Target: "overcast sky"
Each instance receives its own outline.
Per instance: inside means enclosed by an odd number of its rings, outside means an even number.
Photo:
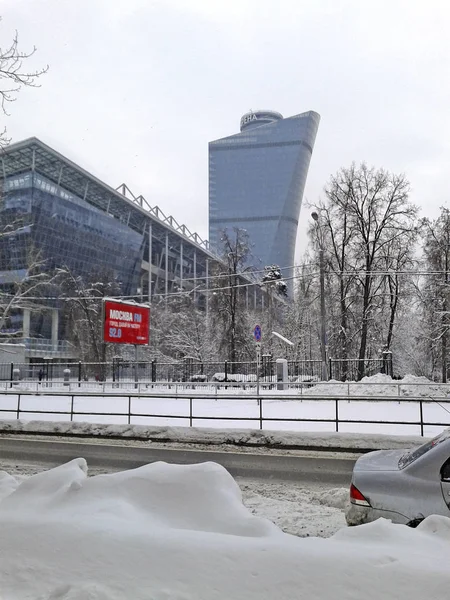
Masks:
[[[322,116],[303,200],[316,201],[331,173],[357,160],[406,174],[412,184],[412,200],[422,207],[422,214],[433,217],[450,198],[450,35],[450,2],[440,0],[158,0],[0,0],[0,46],[5,47],[17,28],[24,51],[36,45],[38,50],[30,66],[50,65],[49,73],[42,78],[40,89],[23,90],[5,122],[13,142],[35,135],[115,188],[124,181],[136,195],[143,194],[147,200],[206,238],[208,214],[208,142],[238,132],[241,115],[250,109],[275,109],[287,117],[312,109]],[[303,205],[296,256],[304,249],[305,224],[311,212]]]

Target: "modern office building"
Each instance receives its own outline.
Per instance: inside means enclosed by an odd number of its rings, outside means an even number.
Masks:
[[[305,183],[320,119],[316,112],[310,111],[284,119],[280,113],[269,111],[255,111],[243,115],[239,133],[209,143],[209,241],[213,249],[219,249],[222,230],[238,228],[247,230],[252,250],[253,266],[260,269],[267,265],[277,264],[284,269],[293,266],[298,222]],[[283,275],[288,278],[290,270],[283,270]]]
[[[151,207],[142,196],[135,197],[124,183],[113,189],[35,137],[9,146],[0,153],[0,291],[8,294],[8,287],[23,280],[28,273],[30,254],[42,264],[41,268],[47,272],[66,267],[75,275],[90,278],[105,275],[120,286],[121,295],[149,302],[181,292],[190,293],[197,306],[208,310],[209,271],[221,259],[209,249],[209,244],[172,217],[164,214],[158,206]],[[62,303],[45,297],[10,313],[6,322],[1,322],[2,341],[24,342],[28,359],[47,357],[64,359],[75,357],[61,318]],[[254,281],[246,280],[250,284],[244,289],[249,307],[263,303],[261,290]]]

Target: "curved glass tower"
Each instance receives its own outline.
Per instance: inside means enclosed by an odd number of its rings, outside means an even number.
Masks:
[[[213,248],[219,251],[222,230],[236,228],[245,229],[249,236],[254,267],[259,270],[267,265],[276,264],[283,268],[283,277],[290,277],[291,271],[285,268],[293,266],[298,222],[304,188],[320,118],[318,113],[311,111],[287,118],[276,112],[263,110],[246,113],[241,120],[239,133],[209,143],[209,238]]]

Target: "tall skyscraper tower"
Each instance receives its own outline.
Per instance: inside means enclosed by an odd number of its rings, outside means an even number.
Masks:
[[[283,276],[287,278],[293,272],[285,268],[293,266],[298,222],[305,183],[320,119],[319,113],[310,111],[284,119],[279,112],[261,110],[247,113],[241,118],[240,133],[214,141],[209,143],[209,237],[212,247],[220,251],[220,238],[224,229],[231,230],[236,227],[247,231],[251,245],[252,263],[258,270],[267,265],[276,264],[283,268]]]

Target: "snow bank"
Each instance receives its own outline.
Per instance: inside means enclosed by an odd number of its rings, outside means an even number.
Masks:
[[[450,385],[435,383],[425,377],[420,377],[412,375],[406,375],[402,380],[393,380],[390,376],[379,373],[372,376],[363,377],[359,382],[342,382],[334,380],[320,383],[303,391],[303,396],[354,396],[371,397],[382,396],[406,398],[411,397],[438,398],[447,399],[450,395]]]
[[[332,539],[298,538],[285,534],[269,522],[253,516],[243,507],[237,485],[224,469],[214,464],[180,466],[155,463],[132,471],[88,478],[85,460],[77,459],[68,464],[35,476],[15,486],[0,478],[0,576],[2,597],[17,600],[33,599],[72,600],[230,600],[292,600],[337,598],[347,600],[363,596],[365,600],[394,599],[422,600],[430,596],[446,597],[448,589],[448,566],[450,558],[450,520],[443,517],[430,517],[415,530],[382,520],[352,529],[341,530]]]
[[[212,382],[226,382],[243,383],[256,382],[258,377],[254,374],[235,374],[215,373],[212,378]]]
[[[308,450],[340,450],[360,452],[381,449],[391,449],[406,448],[421,445],[427,439],[419,436],[397,436],[377,434],[298,432],[243,429],[217,429],[186,427],[166,427],[131,425],[114,425],[78,422],[28,421],[16,420],[12,421],[0,421],[0,433],[19,433],[70,436],[147,440],[151,442],[196,444],[209,445],[228,445]]]

